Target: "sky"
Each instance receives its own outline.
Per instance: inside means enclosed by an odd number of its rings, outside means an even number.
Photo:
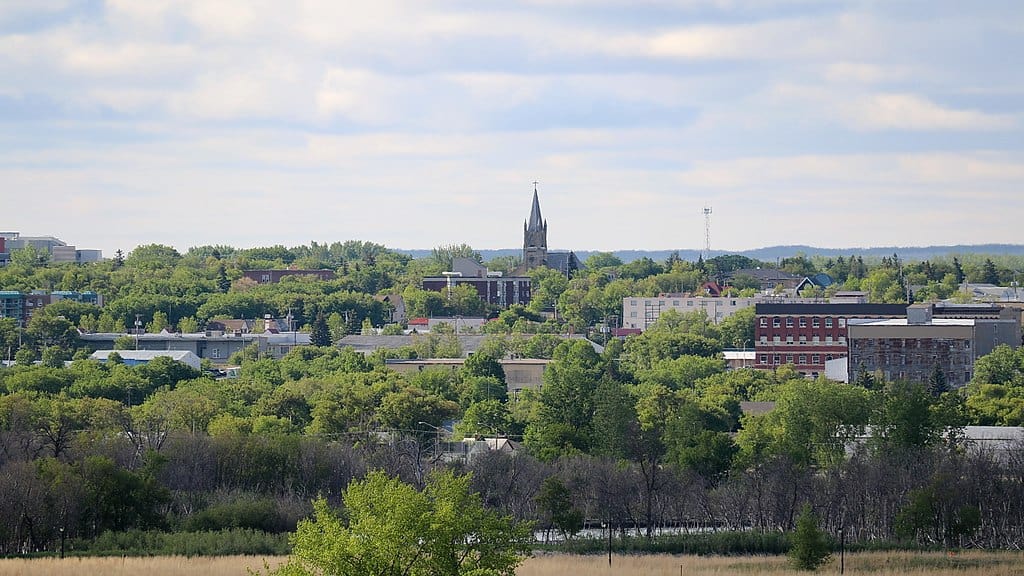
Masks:
[[[59,237],[70,245],[104,250],[105,256],[143,244],[261,246],[361,240],[407,249],[466,243],[478,249],[518,248],[536,180],[552,249],[700,249],[705,244],[705,206],[710,208],[711,249],[729,251],[792,243],[835,248],[1024,242],[1024,13],[1018,0],[896,0],[853,2],[822,0],[535,0],[531,1],[149,0],[1,0],[0,5],[0,230]]]

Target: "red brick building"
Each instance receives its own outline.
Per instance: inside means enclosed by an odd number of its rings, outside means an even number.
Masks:
[[[832,304],[826,303],[796,304],[757,303],[755,307],[755,369],[773,369],[786,364],[792,365],[798,372],[813,378],[825,373],[825,361],[847,356],[847,320],[851,318],[872,318],[877,319],[905,317],[907,304]]]

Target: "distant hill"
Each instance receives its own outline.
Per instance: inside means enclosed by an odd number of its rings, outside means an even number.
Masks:
[[[872,259],[898,254],[901,259],[915,261],[967,254],[1006,255],[1024,256],[1024,245],[1004,244],[982,244],[977,245],[926,246],[922,247],[898,247],[894,246],[863,248],[819,248],[805,245],[775,246],[735,252],[712,250],[711,256],[735,254],[767,262],[776,261],[802,253],[808,257],[817,256],[831,257],[852,255]],[[683,260],[696,261],[701,254],[701,250],[685,249],[678,250],[617,250],[612,252],[624,262],[629,262],[646,257],[656,261],[665,261],[672,252],[676,251]],[[478,250],[485,261],[502,256],[518,256],[522,253],[521,249]],[[397,252],[408,254],[417,259],[431,256],[431,249],[418,249],[406,250],[398,249]],[[599,251],[587,250],[575,250],[577,256],[583,261]]]

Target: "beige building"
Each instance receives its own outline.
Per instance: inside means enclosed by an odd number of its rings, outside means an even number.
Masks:
[[[528,389],[537,390],[541,387],[543,374],[546,367],[551,361],[547,359],[502,359],[498,361],[504,369],[508,395],[515,398],[521,390]],[[386,360],[386,367],[401,373],[412,373],[429,368],[448,368],[452,370],[459,370],[463,366],[465,358],[440,358],[438,359],[416,359],[412,360],[390,359]]]
[[[760,303],[813,303],[822,301],[817,299],[793,297],[782,297],[770,294],[761,294],[751,297],[716,297],[666,293],[653,297],[629,297],[623,298],[622,328],[643,331],[657,320],[663,311],[674,310],[680,313],[688,313],[703,310],[711,321],[717,324],[738,311]]]

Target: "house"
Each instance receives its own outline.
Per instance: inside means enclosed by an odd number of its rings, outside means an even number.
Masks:
[[[399,294],[391,294],[387,295],[378,295],[373,298],[385,305],[385,324],[397,323],[398,324],[405,324],[408,320],[404,298]]]
[[[154,359],[160,357],[167,357],[185,364],[196,370],[201,370],[201,359],[192,352],[183,350],[96,350],[90,357],[90,359],[97,360],[104,362],[108,361],[110,355],[116,352],[124,362],[125,365],[134,366],[148,363]]]
[[[1019,286],[1017,282],[1012,283],[1011,287],[1002,287],[991,284],[979,283],[970,283],[964,282],[960,287],[960,292],[970,294],[975,301],[982,302],[1021,302],[1024,298],[1024,291]]]
[[[748,277],[753,279],[758,282],[760,291],[772,291],[780,286],[785,289],[793,290],[807,278],[781,270],[766,268],[747,268],[745,269],[738,269],[730,273],[726,277],[727,283],[731,285],[737,282],[735,281],[742,277]]]

